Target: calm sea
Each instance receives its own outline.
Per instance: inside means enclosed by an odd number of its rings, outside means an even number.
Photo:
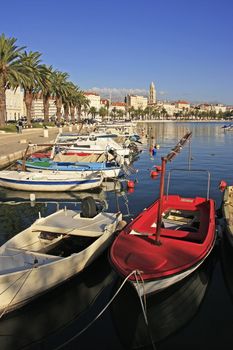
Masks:
[[[216,243],[215,248],[203,266],[189,277],[180,283],[147,299],[147,313],[149,328],[146,325],[139,299],[132,287],[126,283],[103,314],[95,321],[96,316],[100,313],[121,285],[121,281],[109,264],[107,251],[96,261],[83,272],[68,282],[34,301],[21,309],[6,316],[0,320],[0,349],[36,349],[40,350],[71,349],[87,350],[95,348],[113,350],[136,349],[158,349],[163,350],[178,349],[233,349],[233,252],[226,242],[222,233]],[[113,212],[119,206],[124,214],[126,220],[130,220],[156,199],[159,193],[159,178],[153,179],[149,175],[154,166],[161,164],[161,157],[166,155],[189,129],[193,133],[191,143],[186,145],[173,161],[167,165],[167,173],[172,174],[168,193],[175,193],[187,196],[206,196],[209,171],[211,177],[210,196],[215,199],[217,209],[221,206],[222,194],[218,188],[219,181],[224,180],[229,184],[233,184],[233,132],[224,132],[221,123],[141,123],[138,128],[144,133],[142,151],[132,166],[139,171],[129,176],[136,182],[134,191],[128,192],[125,183],[106,184],[106,189],[92,195],[100,200]],[[9,203],[0,205],[1,228],[0,233],[0,244],[31,224],[38,216],[39,212],[43,215],[47,215],[62,207],[75,208],[80,200],[80,194],[59,194],[51,196],[40,193],[36,194],[36,204],[28,202],[29,195],[22,192],[6,191],[1,190],[0,199]],[[148,149],[156,144],[161,145],[156,155],[152,158]],[[186,172],[173,169],[189,168],[202,171]],[[21,203],[15,204],[20,199]]]

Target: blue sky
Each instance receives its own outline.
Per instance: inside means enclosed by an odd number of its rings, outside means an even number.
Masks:
[[[0,33],[4,32],[7,36],[13,36],[18,39],[18,45],[26,45],[29,50],[41,52],[44,63],[52,64],[54,68],[68,72],[71,80],[85,90],[96,88],[100,91],[127,91],[127,89],[137,89],[142,92],[148,90],[150,82],[154,81],[160,99],[184,99],[191,101],[220,102],[233,105],[233,0],[213,0],[99,0],[12,0],[1,2],[1,10]]]

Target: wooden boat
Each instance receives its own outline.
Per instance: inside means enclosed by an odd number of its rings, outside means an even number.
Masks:
[[[54,173],[33,172],[15,171],[9,170],[11,171],[0,171],[0,186],[6,188],[17,190],[28,191],[57,191],[80,191],[93,189],[101,186],[103,179],[103,177],[98,174],[94,174],[88,175],[80,173],[81,174],[73,173]]]
[[[35,171],[37,172],[43,170],[43,173],[59,172],[61,174],[73,173],[72,177],[76,176],[73,174],[82,174],[86,176],[90,176],[94,173],[99,173],[105,178],[111,178],[118,177],[121,171],[121,167],[115,163],[111,162],[104,162],[100,163],[96,162],[79,162],[59,161],[59,162],[44,158],[45,159],[32,158],[32,159],[25,161],[25,166],[27,170],[31,172]],[[18,161],[17,163],[23,166],[23,161]]]
[[[19,309],[10,317],[1,318],[1,350],[20,349],[39,349],[43,346],[44,350],[55,349],[55,346],[61,346],[66,343],[86,324],[85,320],[92,319],[98,305],[99,310],[103,308],[108,301],[108,296],[112,291],[113,285],[116,279],[116,275],[107,262],[107,258],[105,252],[80,274],[58,287],[48,293],[43,297],[27,305],[26,308]],[[85,332],[81,345],[79,336],[72,344],[73,349],[91,349],[93,346],[93,339],[89,336],[89,332]],[[99,326],[98,346],[106,349],[106,338],[102,336],[102,323]],[[100,297],[104,291],[104,296]],[[68,348],[65,344],[64,348]]]
[[[225,190],[224,191],[222,206],[224,222],[225,229],[226,235],[231,245],[233,246],[233,186],[227,186]]]
[[[94,261],[104,250],[110,244],[118,224],[122,218],[121,213],[109,213],[97,210],[93,202],[88,196],[83,202],[81,211],[75,210],[60,210],[44,218],[40,218],[33,223],[30,227],[16,235],[0,247],[0,288],[1,294],[0,305],[0,309],[3,314],[24,304],[29,302],[34,298],[65,282],[67,280],[80,272]]]
[[[179,150],[184,144],[185,140],[178,144],[175,148],[166,158],[162,158],[162,168],[160,190],[160,198],[140,214],[120,232],[112,245],[110,252],[110,259],[113,265],[120,275],[124,277],[128,277],[135,287],[140,295],[149,294],[162,290],[178,282],[190,274],[202,264],[213,248],[215,240],[215,202],[211,199],[198,197],[194,198],[185,198],[178,195],[163,195],[165,167],[166,162],[172,159]],[[190,137],[187,133],[186,141]]]
[[[111,135],[94,133],[94,134],[74,136],[70,136],[66,135],[65,136],[59,135],[58,136],[55,141],[56,144],[59,144],[59,148],[65,150],[70,154],[78,154],[79,156],[83,156],[91,154],[101,154],[111,150],[115,152],[118,156],[128,157],[130,153],[130,149],[119,144],[114,140]],[[69,142],[69,146],[65,145]]]

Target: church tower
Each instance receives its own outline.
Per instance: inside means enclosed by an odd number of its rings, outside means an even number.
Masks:
[[[155,86],[153,82],[151,82],[149,92],[149,104],[152,104],[156,103],[156,93]]]

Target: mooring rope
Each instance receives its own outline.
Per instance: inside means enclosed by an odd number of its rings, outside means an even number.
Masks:
[[[139,281],[137,275],[140,277],[141,282],[144,286],[144,281],[141,275],[141,272],[137,270],[133,270],[123,281],[122,283],[113,296],[105,306],[88,325],[68,340],[54,349],[55,350],[59,350],[61,349],[68,344],[81,335],[95,323],[101,316],[111,304],[117,296],[125,284],[129,279],[134,274],[137,285],[139,284]],[[144,296],[144,302],[143,302],[141,297],[137,291],[137,295],[139,296],[140,302],[142,309],[146,325],[148,329],[153,350],[156,350],[156,348],[149,329],[149,325],[145,307],[146,303],[145,302],[145,293]]]
[[[137,284],[137,288],[140,288],[140,283],[137,277],[137,275],[139,276],[143,287],[143,300],[138,291],[138,294],[140,301],[144,318],[146,324],[153,350],[156,350],[156,347],[154,342],[153,337],[151,333],[149,324],[148,320],[147,311],[147,305],[145,289],[145,285],[144,280],[142,276],[140,271],[138,270],[136,270],[135,277]],[[139,292],[139,289],[138,290]]]
[[[20,276],[20,278],[19,278],[11,284],[11,286],[19,280],[19,279],[27,274],[27,275],[23,282],[10,301],[3,310],[1,314],[0,315],[0,319],[2,318],[7,311],[9,307],[20,291],[23,287],[31,273],[34,267],[34,266],[26,273]],[[8,286],[4,292],[9,288]],[[2,291],[1,295],[3,293]]]

